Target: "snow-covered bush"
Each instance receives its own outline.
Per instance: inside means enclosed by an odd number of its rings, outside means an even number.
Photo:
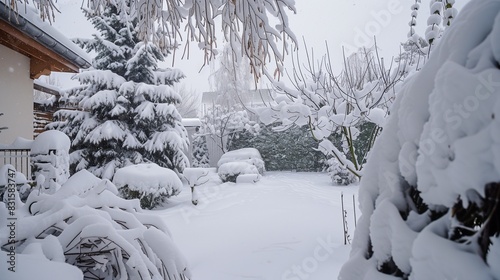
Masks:
[[[342,165],[339,162],[336,158],[333,157],[328,160],[328,166],[327,171],[329,174],[331,178],[333,183],[340,186],[345,186],[350,185],[356,182],[358,182],[358,178],[351,172],[348,170]]]
[[[176,173],[169,169],[161,167],[154,163],[144,164],[130,165],[117,170],[113,178],[113,182],[118,188],[120,195],[126,199],[139,199],[142,208],[151,209],[164,202],[169,197],[179,194],[182,188],[182,183]]]
[[[234,162],[244,162],[255,166],[260,174],[263,174],[265,171],[265,165],[263,160],[258,150],[254,148],[244,148],[236,150],[230,151],[222,155],[217,164],[219,168],[225,163]]]
[[[31,157],[33,177],[37,182],[37,187],[41,188],[44,192],[54,193],[70,176],[69,161],[70,140],[67,135],[59,131],[46,131],[37,136],[31,147]]]
[[[362,214],[357,225],[348,262],[342,267],[339,279],[359,280],[364,279],[410,279],[414,280],[439,279],[500,279],[500,245],[500,225],[500,139],[500,69],[500,0],[472,0],[464,7],[451,26],[446,29],[423,68],[407,80],[397,97],[390,116],[369,157],[359,191],[359,201]]]
[[[193,152],[192,153],[192,162],[191,166],[194,167],[206,168],[210,167],[209,154],[209,153],[207,145],[206,136],[201,134],[200,133],[199,128],[197,128],[196,132],[193,136],[192,147]]]
[[[234,162],[227,162],[220,165],[218,169],[218,174],[223,182],[236,182],[239,175],[243,175],[252,174],[256,175],[260,175],[260,174],[256,166],[246,162],[240,161]]]
[[[0,246],[9,252],[13,247],[16,253],[33,254],[34,247],[38,247],[37,254],[42,253],[47,259],[57,262],[65,262],[80,268],[86,279],[190,279],[190,272],[182,255],[176,247],[166,226],[160,218],[142,211],[137,200],[128,201],[118,197],[116,187],[108,180],[101,180],[83,169],[68,179],[57,192],[51,194],[35,191],[30,194],[25,205],[18,200],[15,209],[17,231],[14,237],[8,235],[8,227],[0,227]],[[0,218],[4,221],[9,213],[4,203],[0,201]]]

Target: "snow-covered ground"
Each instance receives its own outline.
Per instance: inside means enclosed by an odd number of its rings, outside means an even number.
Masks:
[[[330,177],[324,173],[266,172],[260,181],[254,184],[246,183],[241,184],[227,183],[221,184],[216,173],[212,173],[209,182],[198,187],[199,202],[198,206],[191,205],[191,190],[186,185],[181,194],[170,199],[166,209],[153,211],[163,217],[172,233],[174,241],[187,258],[193,274],[193,279],[200,280],[277,279],[322,279],[336,279],[341,266],[348,258],[351,245],[344,245],[341,198],[343,192],[350,236],[354,230],[353,207],[353,195],[356,194],[356,204],[358,186],[342,187],[332,186]]]

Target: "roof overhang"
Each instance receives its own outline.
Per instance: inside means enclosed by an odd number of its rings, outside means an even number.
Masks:
[[[32,23],[13,11],[0,0],[0,43],[15,51],[20,53],[30,58],[30,78],[35,79],[43,75],[50,74],[51,71],[64,72],[72,72],[76,73],[82,68],[87,68],[91,65],[89,62],[55,39]]]

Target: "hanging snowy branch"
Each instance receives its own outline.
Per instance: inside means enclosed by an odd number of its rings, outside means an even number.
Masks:
[[[276,67],[275,71],[276,75],[282,72],[284,55],[288,52],[288,40],[296,46],[296,39],[288,24],[288,11],[296,13],[294,1],[290,0],[237,0],[190,0],[186,1],[176,0],[130,0],[131,4],[126,4],[127,0],[82,0],[86,9],[98,15],[103,12],[108,3],[115,5],[122,19],[129,21],[134,18],[138,19],[138,34],[141,40],[151,41],[161,48],[167,50],[178,47],[178,41],[182,40],[185,31],[187,40],[184,51],[184,55],[189,55],[189,42],[197,42],[200,49],[205,52],[204,66],[216,55],[217,40],[216,32],[222,31],[224,38],[235,50],[238,45],[242,55],[249,57],[252,73],[257,80],[265,72],[264,66],[268,63],[274,61]],[[54,19],[54,11],[57,11],[54,0],[40,0],[35,2],[42,18],[50,21]],[[18,1],[9,1],[13,11],[17,10]],[[277,20],[278,24],[271,26],[270,19]],[[220,16],[220,22],[216,18]],[[23,0],[25,4],[28,0]]]
[[[281,82],[274,82],[273,86],[278,94],[274,103],[260,111],[260,119],[264,124],[279,123],[277,130],[285,130],[295,125],[308,127],[312,136],[318,143],[318,148],[329,160],[330,170],[334,183],[345,185],[351,183],[362,176],[362,168],[374,140],[379,133],[395,97],[395,87],[402,79],[406,72],[405,60],[386,69],[383,59],[379,57],[376,46],[372,49],[362,49],[348,57],[344,57],[344,68],[340,74],[334,73],[329,53],[323,56],[319,61],[315,61],[312,52],[306,52],[307,59],[305,63],[299,62],[299,56],[292,56],[293,68],[288,74],[292,87],[287,86]],[[357,149],[356,144],[358,137],[364,138],[363,151]]]

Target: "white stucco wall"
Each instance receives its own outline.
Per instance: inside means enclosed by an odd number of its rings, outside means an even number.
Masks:
[[[0,117],[0,127],[8,126],[8,129],[0,132],[0,143],[5,144],[11,144],[18,136],[28,139],[33,139],[33,80],[29,78],[30,63],[30,59],[0,44],[0,112],[5,114]]]

